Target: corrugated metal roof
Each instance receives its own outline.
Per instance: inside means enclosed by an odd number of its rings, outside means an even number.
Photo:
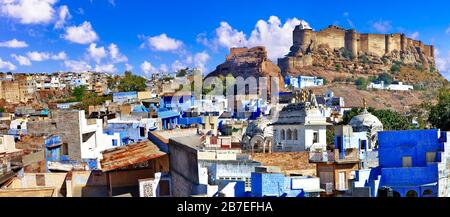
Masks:
[[[153,159],[158,158],[166,154],[166,153],[160,151],[158,147],[154,144],[149,141],[144,141],[146,142],[141,142],[134,144],[127,145],[112,149],[106,150],[102,152],[103,158],[100,162],[101,166],[103,172],[109,171],[139,163]]]
[[[159,118],[163,119],[168,118],[180,116],[181,115],[177,112],[172,110],[167,110],[169,111],[161,111],[157,113]]]

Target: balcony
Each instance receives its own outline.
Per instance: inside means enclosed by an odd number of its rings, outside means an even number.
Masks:
[[[333,150],[335,151],[314,152],[309,152],[309,162],[314,163],[319,163],[323,162],[323,163],[327,162],[344,163],[348,163],[359,162],[358,150],[356,149],[348,149],[341,153],[340,153],[338,149]]]
[[[335,160],[335,153],[331,151],[328,151],[324,152],[310,152],[309,155],[309,162],[313,163],[328,162],[334,162]]]

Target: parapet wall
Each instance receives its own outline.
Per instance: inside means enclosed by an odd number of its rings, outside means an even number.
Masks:
[[[302,51],[305,52],[320,45],[326,45],[332,49],[346,48],[347,50],[351,51],[354,56],[358,56],[360,52],[375,54],[379,56],[383,56],[394,51],[405,51],[409,48],[412,47],[416,48],[418,52],[423,52],[428,57],[434,57],[434,47],[431,45],[425,45],[420,41],[409,38],[402,34],[397,33],[395,34],[374,34],[358,33],[354,30],[348,30],[335,26],[329,26],[328,28],[315,32],[313,30],[296,28],[293,33],[293,38],[294,46],[302,48]]]

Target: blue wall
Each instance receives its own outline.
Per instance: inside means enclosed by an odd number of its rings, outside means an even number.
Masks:
[[[394,131],[384,131],[378,133],[380,172],[381,174],[380,187],[389,187],[404,197],[408,191],[414,190],[420,198],[424,190],[433,190],[432,196],[438,196],[438,184],[439,180],[438,175],[438,164],[441,159],[441,152],[444,152],[443,138],[439,138],[438,130],[416,130]],[[402,167],[402,157],[409,156],[412,158],[412,167]],[[433,162],[426,163],[426,152],[436,152],[436,157]]]
[[[426,166],[426,152],[438,152],[443,151],[443,143],[440,143],[438,137],[438,130],[407,130],[403,131],[384,131],[378,133],[379,155],[380,167],[402,167],[402,156],[412,156],[412,167],[422,167]]]
[[[109,135],[113,135],[115,133],[120,133],[120,136],[121,140],[118,145],[123,145],[133,143],[140,141],[143,141],[147,139],[146,133],[146,131],[142,137],[140,134],[140,125],[136,123],[108,123],[106,128],[103,132]]]
[[[304,192],[300,189],[291,189],[291,180],[289,177],[285,177],[283,174],[277,173],[255,173],[255,172],[251,174],[251,181],[252,197],[264,197],[268,196],[283,197],[304,197]]]

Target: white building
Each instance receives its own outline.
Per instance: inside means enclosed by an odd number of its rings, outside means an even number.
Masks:
[[[289,87],[290,84],[293,88],[299,88],[301,89],[306,87],[310,87],[323,86],[324,82],[325,81],[321,78],[310,76],[299,76],[295,77],[293,76],[289,76],[285,78],[285,83],[286,87]]]
[[[80,127],[81,144],[80,142],[81,158],[84,159],[96,159],[99,161],[102,157],[101,152],[110,148],[114,148],[114,139],[117,145],[120,140],[120,133],[116,133],[109,135],[103,132],[103,120],[99,119],[86,119],[84,111],[79,111],[80,121],[79,125]],[[96,165],[100,165],[99,163]]]
[[[384,81],[382,81],[378,84],[374,83],[371,82],[367,87],[369,89],[377,89],[386,90],[390,90],[405,91],[412,90],[415,88],[411,85],[406,85],[401,82],[393,83],[388,85],[384,84]]]
[[[326,122],[326,118],[324,115],[324,109],[308,102],[304,103],[297,103],[291,104],[283,108],[280,112],[277,120],[272,124],[274,128],[273,139],[274,137],[273,148],[274,151],[301,151],[324,150],[326,149],[326,127],[331,124]]]

